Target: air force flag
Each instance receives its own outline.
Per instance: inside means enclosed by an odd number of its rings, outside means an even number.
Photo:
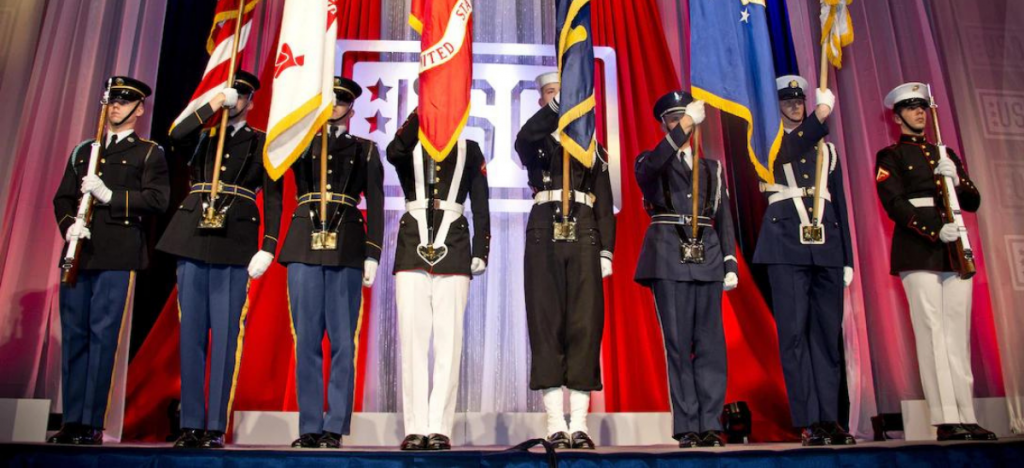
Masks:
[[[747,123],[748,148],[749,156],[760,178],[774,184],[773,165],[781,143],[783,130],[777,95],[771,44],[766,19],[765,0],[690,0],[691,24],[691,71],[692,95],[725,112],[744,119]]]

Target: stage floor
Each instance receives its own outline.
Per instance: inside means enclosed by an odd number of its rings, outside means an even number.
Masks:
[[[274,447],[232,446],[223,450],[175,450],[164,444],[122,444],[99,447],[78,447],[38,444],[0,445],[0,460],[6,466],[90,466],[108,468],[128,466],[183,467],[208,466],[272,467],[371,466],[389,467],[424,466],[442,466],[465,467],[488,466],[543,467],[555,462],[560,466],[707,466],[776,466],[790,468],[805,466],[939,466],[946,468],[961,466],[1020,466],[1024,456],[1024,437],[1016,437],[995,442],[864,442],[852,447],[803,448],[796,443],[731,445],[723,448],[681,450],[671,446],[603,447],[593,451],[558,451],[553,461],[539,446],[527,452],[511,450],[507,447],[484,447],[458,448],[445,452],[404,452],[394,449],[348,447],[340,450],[315,450]]]

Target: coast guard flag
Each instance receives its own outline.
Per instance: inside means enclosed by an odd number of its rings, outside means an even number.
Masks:
[[[556,8],[556,47],[561,85],[558,129],[562,146],[569,154],[587,167],[592,167],[596,148],[595,131],[594,54],[591,30],[591,9],[590,0],[558,0]]]
[[[207,42],[207,48],[210,58],[202,79],[187,106],[172,124],[171,129],[211,100],[218,93],[227,87],[227,82],[231,56],[235,39],[235,27],[238,13],[239,1],[246,1],[244,9],[238,50],[239,54],[244,50],[252,24],[253,10],[257,7],[258,0],[219,0],[216,7],[214,20]]]
[[[472,80],[472,18],[473,6],[471,0],[413,0],[409,20],[410,25],[421,35],[421,45],[419,79],[420,87],[418,112],[420,121],[419,138],[424,150],[437,162],[443,161],[457,142],[469,118]]]
[[[273,81],[273,98],[269,115],[267,139],[263,155],[265,168],[274,180],[279,179],[308,146],[316,132],[320,130],[330,117],[334,102],[333,79],[335,68],[335,47],[337,39],[337,0],[287,0],[284,8]]]
[[[836,69],[842,68],[842,48],[852,43],[854,39],[854,32],[851,18],[847,7],[853,0],[822,0],[820,17],[822,26],[822,45],[828,44],[826,48],[827,58]]]
[[[774,183],[773,165],[779,150],[783,133],[769,33],[767,28],[765,0],[690,0],[691,26],[691,71],[692,95],[725,112],[744,119],[747,123],[748,153],[759,177],[766,182]]]

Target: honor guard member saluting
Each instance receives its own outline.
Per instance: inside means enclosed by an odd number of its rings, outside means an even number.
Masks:
[[[323,157],[322,132],[313,139],[309,148],[293,166],[299,201],[278,261],[287,266],[289,305],[296,345],[296,378],[300,416],[300,437],[291,446],[305,448],[340,448],[342,435],[349,434],[354,392],[355,337],[361,322],[361,286],[372,287],[380,258],[384,224],[383,168],[375,143],[348,134],[349,123],[354,113],[353,104],[362,93],[361,87],[349,78],[334,77],[335,106],[328,127],[326,158]],[[325,418],[322,339],[326,331],[331,343],[331,369],[327,390],[329,407]],[[362,194],[366,196],[366,221],[358,207]]]
[[[478,143],[461,139],[442,162],[437,162],[419,148],[419,118],[415,109],[387,148],[387,159],[395,168],[406,198],[406,212],[400,221],[394,266],[401,352],[403,412],[406,437],[400,446],[404,450],[446,450],[451,448],[450,441],[458,388],[462,348],[463,318],[468,298],[471,275],[483,275],[489,255],[490,228],[486,163]],[[473,223],[472,235],[463,212],[467,195],[471,200]],[[428,357],[432,351],[434,363],[432,380]]]
[[[816,107],[812,115],[808,116],[805,102],[808,82],[800,76],[790,75],[777,78],[778,93],[785,132],[777,158],[774,163],[775,184],[761,183],[761,189],[768,197],[769,205],[764,216],[753,261],[767,266],[772,293],[772,306],[779,339],[780,353],[793,425],[802,429],[802,444],[808,446],[855,444],[855,440],[839,423],[840,373],[845,370],[841,358],[844,289],[853,280],[852,249],[840,161],[832,145],[819,155],[819,143],[829,132],[825,122],[834,108],[835,98],[830,90],[816,91]],[[815,234],[811,229],[816,223],[822,228]],[[814,198],[820,188],[820,197]]]
[[[936,426],[938,440],[996,440],[995,434],[977,425],[973,403],[973,379],[970,355],[972,280],[960,278],[952,261],[957,257],[955,246],[960,238],[958,225],[943,214],[946,204],[943,195],[945,178],[951,179],[961,211],[976,212],[982,200],[977,188],[969,178],[960,159],[952,150],[930,142],[925,137],[930,96],[928,84],[910,82],[897,87],[886,96],[884,104],[894,112],[893,120],[900,126],[901,136],[897,143],[878,152],[876,163],[876,187],[882,205],[895,224],[892,239],[891,274],[900,276],[908,300],[923,390],[930,409],[930,422]]]
[[[146,230],[142,224],[143,217],[163,213],[169,204],[168,170],[163,149],[153,142],[142,139],[133,131],[138,119],[145,113],[144,99],[151,94],[150,86],[129,77],[113,77],[107,80],[98,140],[88,140],[74,147],[53,201],[56,220],[70,248],[64,256],[65,279],[60,286],[59,298],[62,339],[63,427],[48,442],[65,444],[100,445],[102,441],[121,329],[131,303],[136,271],[146,268],[148,263]]]
[[[705,117],[704,103],[681,91],[665,94],[655,105],[654,115],[667,135],[653,150],[642,154],[636,159],[635,172],[651,221],[638,262],[634,280],[652,290],[665,344],[673,422],[673,435],[681,448],[725,446],[720,417],[725,402],[727,374],[726,344],[722,318],[722,293],[735,288],[738,282],[734,235],[728,193],[724,183],[722,165],[713,159],[695,158],[689,137]]]
[[[247,126],[246,117],[253,104],[253,96],[260,82],[250,73],[238,71],[232,88],[225,89],[172,129],[170,137],[180,148],[194,148],[189,162],[191,190],[172,219],[158,245],[158,249],[178,257],[177,276],[181,329],[181,434],[174,447],[222,448],[242,349],[249,280],[259,278],[272,263],[278,242],[281,213],[281,184],[273,181],[265,171],[262,156],[266,133]],[[220,125],[213,130],[202,128],[221,109],[228,114],[227,134],[219,135]],[[260,216],[255,193],[263,189],[264,237],[259,238]],[[212,351],[207,406],[205,374],[208,350]],[[215,166],[218,141],[223,136],[224,142],[220,167]],[[219,183],[215,199],[211,191],[215,178]]]
[[[594,449],[586,423],[591,391],[601,390],[600,351],[604,319],[603,278],[611,275],[615,233],[612,192],[605,150],[598,145],[594,167],[588,168],[575,159],[570,159],[570,218],[576,221],[576,239],[555,239],[553,221],[562,214],[563,159],[566,155],[556,134],[559,117],[557,95],[561,92],[558,71],[537,76],[541,109],[524,124],[517,136],[515,147],[528,176],[535,203],[531,211],[527,226],[524,272],[527,316],[532,356],[530,389],[541,391],[547,416],[548,441],[558,448]],[[568,388],[570,396],[570,420],[567,426],[564,412],[562,387]]]

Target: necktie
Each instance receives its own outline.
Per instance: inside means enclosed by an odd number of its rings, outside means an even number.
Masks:
[[[106,148],[110,148],[114,146],[118,141],[118,135],[116,134],[112,134],[109,143]]]

